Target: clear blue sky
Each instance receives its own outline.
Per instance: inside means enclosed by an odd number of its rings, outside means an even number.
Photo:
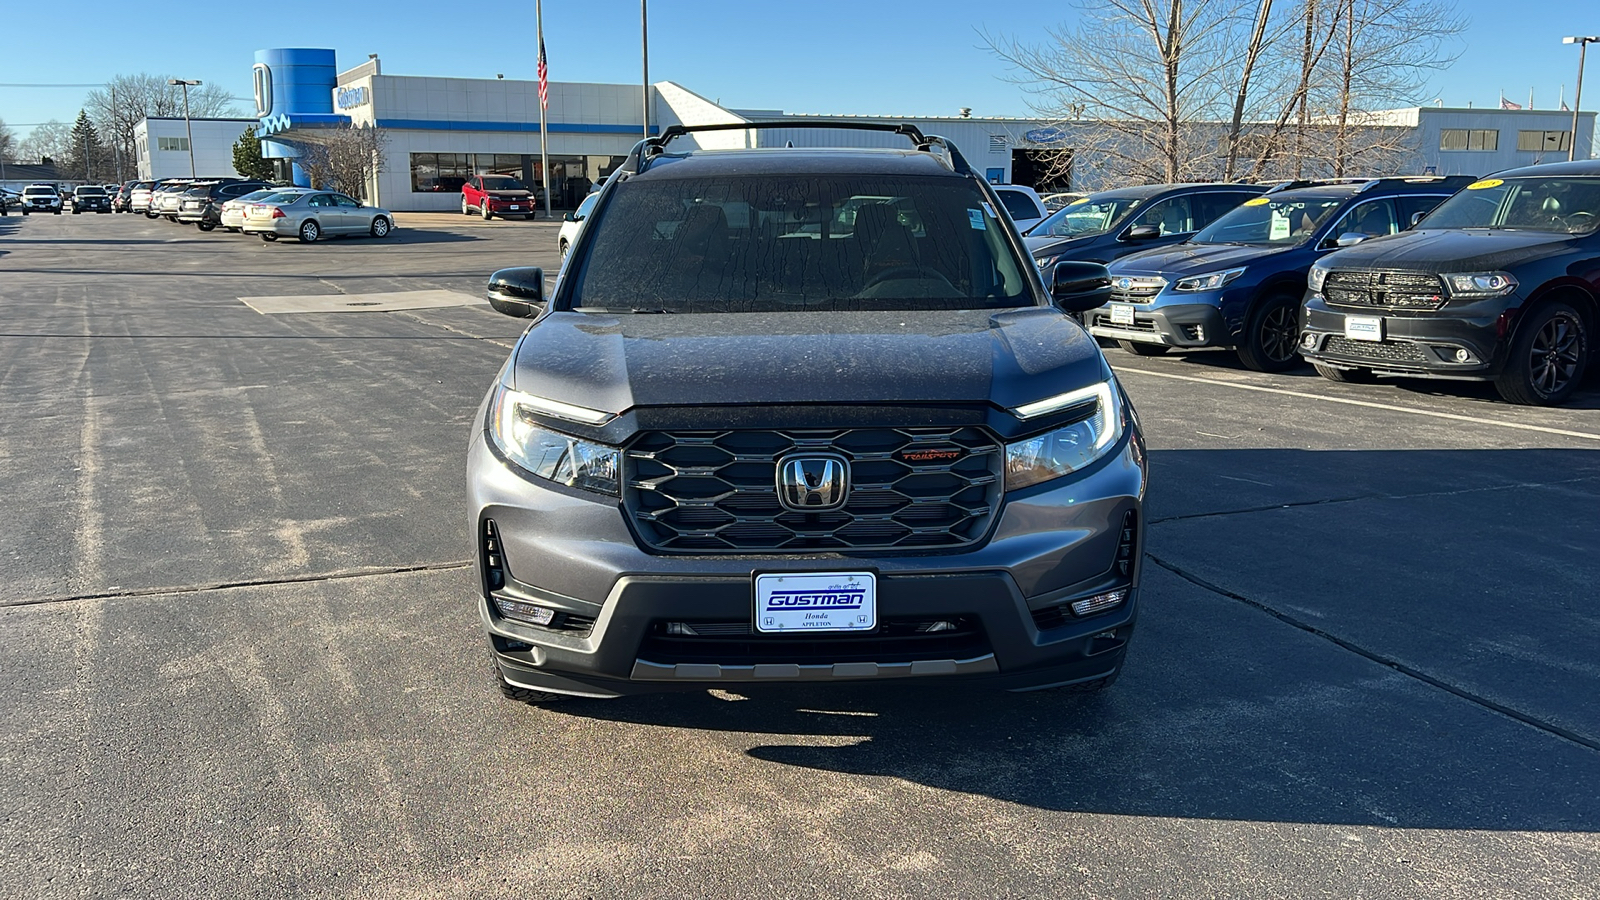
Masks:
[[[967,105],[978,115],[1029,115],[1025,91],[1006,80],[1007,68],[981,47],[980,29],[1028,38],[1074,14],[1066,3],[965,0],[807,0],[798,3],[767,0],[654,0],[650,3],[651,79],[675,81],[724,105],[816,113],[915,115],[951,115]],[[117,74],[145,72],[221,83],[239,97],[248,96],[254,49],[266,47],[332,47],[344,68],[378,52],[388,74],[535,79],[534,14],[531,0],[449,3],[390,0],[386,3],[204,3],[163,0],[68,0],[60,4],[17,1],[8,5],[0,31],[0,83],[96,83]],[[1439,96],[1450,106],[1497,105],[1499,92],[1525,104],[1531,86],[1537,107],[1553,108],[1562,84],[1570,104],[1577,68],[1577,49],[1558,42],[1564,34],[1600,34],[1600,0],[1458,0],[1471,25],[1460,41],[1461,58],[1419,102]],[[630,83],[640,78],[638,5],[627,0],[604,4],[612,19],[586,0],[554,0],[545,7],[545,34],[553,80]],[[74,118],[85,90],[0,87],[0,116],[22,138],[33,123]],[[1600,44],[1590,62],[1587,109],[1600,108]]]

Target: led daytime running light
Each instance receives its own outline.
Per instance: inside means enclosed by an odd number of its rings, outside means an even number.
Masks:
[[[515,395],[516,402],[520,405],[557,418],[589,425],[601,425],[615,418],[616,414],[569,404],[520,392]]]
[[[1019,418],[1029,419],[1066,409],[1093,399],[1097,400],[1102,411],[1109,415],[1114,408],[1110,382],[1104,381],[1084,388],[1025,404],[1012,410]],[[1112,431],[1108,429],[1097,439],[1096,448],[1102,447],[1111,440]]]

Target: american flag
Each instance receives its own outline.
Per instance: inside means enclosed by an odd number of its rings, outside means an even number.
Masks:
[[[541,29],[539,37],[539,50],[537,63],[538,91],[542,111],[548,108],[548,72],[544,42]]]
[[[1501,109],[1512,110],[1519,110],[1523,108],[1521,104],[1516,103],[1506,99],[1502,93],[1500,100]]]

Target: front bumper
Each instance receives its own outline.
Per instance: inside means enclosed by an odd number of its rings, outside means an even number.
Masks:
[[[929,679],[980,683],[1008,689],[1030,689],[1098,679],[1116,672],[1135,622],[1143,532],[1141,513],[1145,476],[1142,444],[1134,437],[1079,476],[1021,491],[1008,498],[987,544],[962,552],[926,555],[818,554],[811,556],[659,556],[640,549],[616,501],[525,479],[505,466],[479,433],[468,455],[473,533],[494,522],[500,568],[486,567],[484,553],[474,553],[479,578],[476,604],[504,678],[520,687],[597,697],[732,685]],[[794,638],[726,630],[748,626],[754,615],[752,578],[755,571],[825,572],[864,569],[877,572],[879,631],[862,635],[814,634]],[[561,613],[549,628],[503,617],[492,596],[533,602]],[[1128,587],[1128,599],[1104,613],[1078,618],[1064,604],[1117,587]],[[960,623],[959,634],[896,635],[892,627],[933,620]],[[714,622],[724,631],[716,637],[667,635],[667,622]],[[1118,566],[1125,530],[1133,552],[1126,575]]]
[[[516,215],[533,215],[536,211],[536,206],[531,200],[525,202],[519,201],[515,203],[508,201],[490,200],[489,204],[491,212],[495,214]]]
[[[1125,304],[1133,306],[1135,321],[1131,324],[1112,323],[1110,304],[1085,313],[1085,323],[1090,333],[1096,337],[1149,343],[1181,348],[1196,348],[1230,346],[1232,342],[1219,306],[1205,303],[1185,303],[1165,305]]]
[[[1487,380],[1496,377],[1504,366],[1505,346],[1511,327],[1506,310],[1520,306],[1522,301],[1514,296],[1470,303],[1450,304],[1439,310],[1362,309],[1330,306],[1321,292],[1308,292],[1303,305],[1300,352],[1307,361],[1336,368],[1369,370],[1381,375],[1467,380]],[[1346,338],[1346,318],[1352,316],[1382,319],[1381,342]]]

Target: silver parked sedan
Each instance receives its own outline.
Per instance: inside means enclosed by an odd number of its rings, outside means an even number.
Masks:
[[[393,230],[393,218],[389,210],[367,206],[345,195],[331,191],[280,192],[246,207],[241,230],[248,234],[258,234],[266,241],[274,241],[281,237],[296,237],[303,243],[315,242],[323,236],[364,234],[379,238],[387,237]]]
[[[261,202],[276,194],[309,193],[311,188],[283,187],[262,189],[227,201],[222,205],[219,215],[221,227],[230,232],[239,232],[242,228],[246,208],[253,203]]]

